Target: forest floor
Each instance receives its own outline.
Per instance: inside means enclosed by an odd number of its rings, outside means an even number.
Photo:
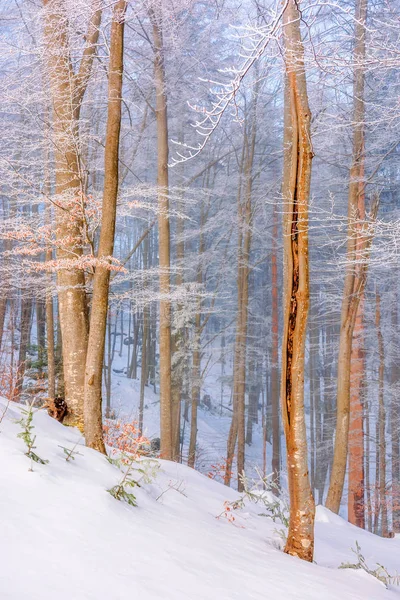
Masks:
[[[64,427],[40,410],[33,417],[36,452],[47,464],[32,463],[25,453],[24,441],[17,437],[22,428],[14,422],[21,418],[21,406],[10,404],[0,424],[0,474],[2,485],[0,497],[0,600],[168,600],[356,600],[400,598],[400,587],[390,585],[388,589],[374,577],[363,570],[339,569],[340,564],[357,560],[352,550],[358,543],[371,570],[381,563],[393,575],[400,567],[400,538],[383,539],[358,529],[321,507],[317,509],[315,565],[306,563],[282,553],[281,525],[266,516],[262,506],[249,502],[240,510],[235,511],[236,519],[233,523],[223,516],[225,503],[238,499],[237,492],[181,464],[158,461],[160,467],[153,482],[131,490],[136,495],[137,507],[113,498],[107,491],[121,481],[121,471],[103,456],[85,447],[78,431]],[[76,460],[68,460],[62,447],[71,448],[78,442]],[[7,403],[0,399],[0,420]]]

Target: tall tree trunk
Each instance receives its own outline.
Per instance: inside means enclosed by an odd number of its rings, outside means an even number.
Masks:
[[[304,406],[304,374],[306,330],[309,300],[308,231],[308,206],[311,176],[312,150],[310,134],[310,123],[311,117],[308,101],[303,47],[300,29],[300,15],[295,0],[289,0],[284,12],[284,34],[286,74],[284,116],[284,159],[283,192],[285,216],[284,223],[284,307],[282,357],[281,399],[284,428],[286,440],[288,479],[290,502],[290,520],[285,552],[308,561],[313,561],[314,541],[314,524],[315,506],[309,479],[307,441]]]
[[[79,119],[81,105],[90,75],[98,38],[101,19],[101,11],[97,0],[93,1],[93,12],[86,37],[86,45],[78,72],[73,72],[68,39],[68,20],[63,0],[43,0],[45,15],[44,38],[53,109],[52,114],[54,139],[56,222],[56,238],[63,245],[57,249],[57,259],[70,261],[71,256],[81,257],[83,250],[84,240],[82,235],[83,227],[82,217],[71,220],[70,211],[84,203],[84,188],[79,161]],[[62,335],[63,368],[66,400],[68,407],[68,413],[64,421],[65,424],[83,429],[84,379],[85,375],[83,366],[86,360],[88,324],[84,273],[82,269],[60,268],[57,273],[59,311]]]
[[[38,362],[42,371],[45,362],[45,353],[46,339],[45,326],[46,322],[45,311],[45,302],[39,298],[36,302],[36,318],[37,336],[38,358]]]
[[[139,415],[139,436],[143,435],[143,418],[144,410],[145,388],[147,380],[148,364],[148,342],[149,332],[150,308],[147,300],[145,297],[145,305],[143,309],[143,322],[142,345],[141,367],[140,386]],[[144,288],[146,291],[147,285],[147,278],[146,271],[149,267],[149,241],[148,236],[144,239],[143,258],[143,268],[145,272],[144,277]]]
[[[6,296],[2,296],[1,298],[0,296],[0,350],[1,352],[4,332],[4,328],[6,312],[7,308],[7,300]]]
[[[200,400],[201,378],[201,352],[202,314],[202,300],[200,295],[197,301],[197,309],[195,317],[194,336],[194,346],[192,363],[191,386],[191,420],[188,462],[188,466],[195,468],[197,435],[197,419],[198,407]],[[205,220],[205,212],[203,203],[201,204],[200,225],[199,245],[198,256],[198,263],[196,281],[200,289],[203,282],[203,256],[205,248],[205,243],[203,231]]]
[[[157,179],[158,191],[158,211],[160,287],[159,336],[160,360],[160,455],[163,459],[172,460],[174,454],[173,449],[173,432],[171,386],[171,304],[169,296],[170,292],[170,235],[169,202],[168,159],[168,125],[166,87],[162,25],[162,9],[161,2],[157,2],[157,12],[150,8],[149,13],[153,31],[154,57],[154,71],[156,94],[156,112],[158,163],[158,175]]]
[[[350,399],[349,444],[348,477],[348,518],[349,522],[361,528],[365,528],[364,485],[364,457],[363,402],[362,395],[364,374],[363,323],[363,298],[361,298],[357,314],[354,330],[354,337],[352,345],[350,385],[351,392]]]
[[[104,165],[104,185],[100,237],[93,286],[92,304],[85,374],[85,392],[84,415],[86,445],[105,454],[102,426],[102,373],[107,319],[110,273],[110,259],[113,255],[119,179],[119,150],[121,119],[123,68],[124,28],[127,4],[126,0],[119,0],[114,7],[111,29],[109,70],[108,75],[108,107]]]
[[[392,345],[392,357],[390,373],[391,383],[391,423],[390,427],[391,435],[391,447],[392,451],[391,462],[392,488],[393,518],[393,529],[394,533],[400,533],[400,403],[398,394],[399,378],[399,369],[397,355],[399,346],[398,309],[398,302],[397,283],[396,286],[395,300],[392,309],[392,332],[393,338]]]
[[[271,395],[270,402],[272,409],[272,464],[273,480],[276,491],[279,491],[280,485],[280,431],[279,408],[279,340],[278,329],[279,319],[278,296],[278,278],[277,255],[278,219],[277,205],[275,203],[273,211],[273,226],[272,243],[271,266],[271,321],[272,337],[271,360]]]
[[[381,326],[381,309],[380,296],[377,292],[376,297],[376,323],[378,342],[379,366],[379,391],[378,395],[379,401],[378,419],[379,427],[379,479],[376,483],[379,488],[379,503],[381,511],[381,533],[383,537],[388,537],[388,516],[386,490],[386,413],[384,401],[384,341]]]
[[[13,399],[18,402],[22,390],[26,366],[27,351],[30,339],[31,328],[32,324],[33,302],[31,298],[21,298],[20,337],[18,361],[16,380]]]
[[[360,278],[356,276],[355,261],[359,245],[355,228],[360,194],[364,195],[365,184],[362,180],[364,174],[365,138],[365,111],[364,98],[365,76],[364,70],[365,52],[365,27],[367,11],[367,0],[356,0],[356,13],[354,37],[354,61],[355,65],[354,72],[353,95],[354,100],[353,117],[353,146],[348,199],[348,225],[347,262],[342,303],[337,380],[337,411],[334,455],[329,488],[326,502],[326,506],[335,513],[339,512],[343,490],[347,463],[350,405],[350,384],[353,332],[358,306],[362,292],[360,288]],[[355,494],[360,494],[358,489]]]

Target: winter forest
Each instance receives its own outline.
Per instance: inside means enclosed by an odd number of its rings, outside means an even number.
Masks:
[[[392,0],[0,0],[0,491],[0,596],[6,600],[122,600],[133,595],[143,600],[373,599],[400,597],[400,95],[400,2]]]

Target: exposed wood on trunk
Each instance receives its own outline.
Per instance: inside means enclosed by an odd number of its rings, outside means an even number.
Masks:
[[[289,0],[284,13],[284,33],[286,74],[284,116],[284,157],[283,194],[285,215],[283,231],[284,237],[284,307],[281,384],[281,401],[287,453],[288,478],[290,501],[290,522],[285,552],[308,561],[313,561],[314,541],[314,521],[315,507],[308,474],[308,456],[304,406],[304,374],[306,329],[309,301],[308,232],[308,206],[313,152],[310,137],[310,126],[311,116],[308,101],[303,48],[300,29],[300,16],[295,0]]]

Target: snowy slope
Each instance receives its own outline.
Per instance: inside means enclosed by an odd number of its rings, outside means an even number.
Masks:
[[[137,490],[138,507],[132,507],[111,497],[106,490],[120,481],[120,472],[94,451],[81,447],[75,461],[67,462],[59,445],[71,447],[80,436],[75,430],[67,429],[50,418],[42,411],[35,414],[34,420],[38,455],[49,460],[47,465],[34,464],[34,472],[29,471],[30,461],[24,454],[24,442],[16,437],[21,428],[13,422],[20,416],[20,408],[12,404],[0,425],[0,599],[5,600],[119,600],[134,598],[141,600],[273,600],[374,600],[400,598],[399,588],[386,590],[380,582],[363,572],[335,568],[343,561],[352,559],[350,547],[358,540],[368,561],[381,563],[393,571],[400,566],[400,539],[384,540],[352,527],[322,508],[318,515],[316,564],[307,564],[278,551],[279,537],[271,520],[257,515],[261,508],[251,506],[243,511],[236,526],[223,519],[215,519],[223,510],[223,501],[235,499],[238,493],[184,466],[163,461],[156,482]],[[0,401],[0,416],[5,402]]]

